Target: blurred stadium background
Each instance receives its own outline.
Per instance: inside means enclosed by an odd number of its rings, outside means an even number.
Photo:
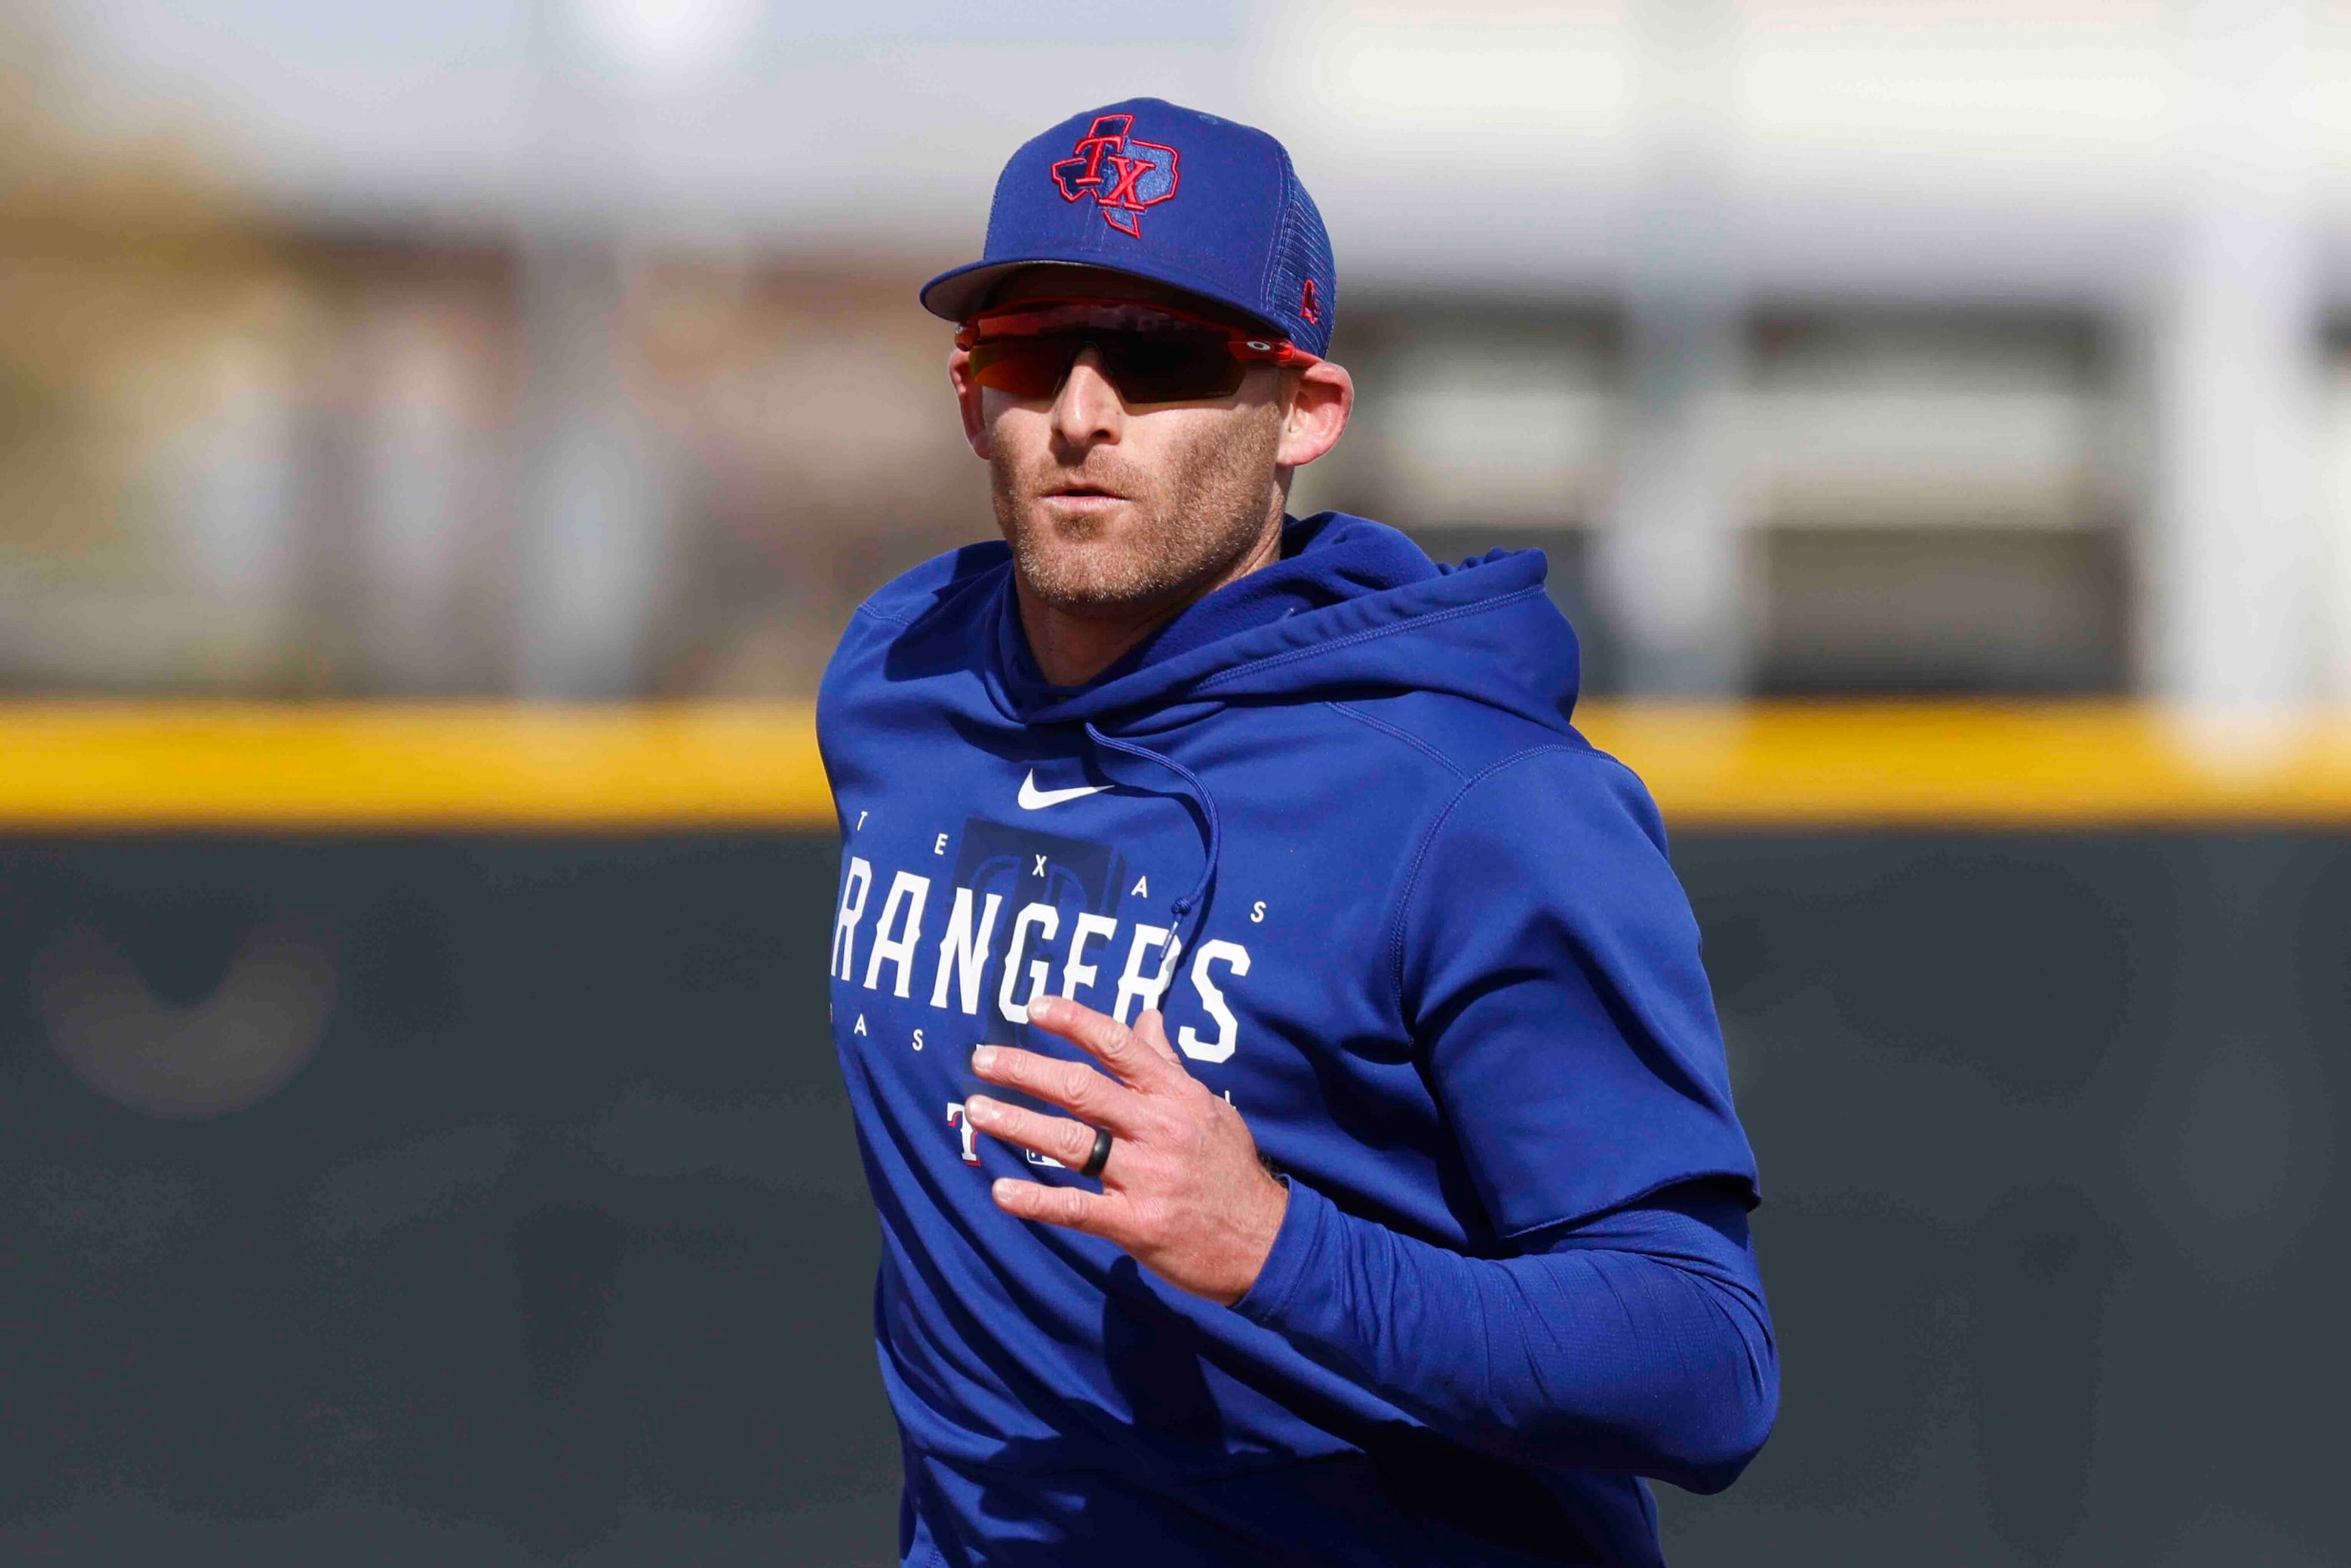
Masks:
[[[1593,732],[1653,779],[1698,912],[1768,1197],[1758,1226],[1787,1358],[1781,1435],[1728,1497],[1660,1500],[1679,1563],[2325,1563],[2351,1559],[2332,1486],[2351,1373],[2333,1133],[2351,1039],[2351,6],[2341,0],[1301,0],[804,5],[789,0],[0,1],[0,1556],[48,1562],[885,1562],[894,1537],[896,1446],[864,1337],[874,1235],[820,1009],[833,832],[805,706],[850,606],[891,571],[992,527],[914,286],[977,246],[997,166],[1018,141],[1085,104],[1150,91],[1267,126],[1289,142],[1333,231],[1359,423],[1296,497],[1395,521],[1443,555],[1539,544],[1586,646]]]

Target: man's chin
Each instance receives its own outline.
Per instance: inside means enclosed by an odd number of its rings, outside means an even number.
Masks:
[[[1100,540],[1082,541],[1031,536],[1024,546],[1015,546],[1019,572],[1031,593],[1058,611],[1090,618],[1127,619],[1160,607],[1181,592],[1178,586],[1164,581],[1152,562],[1114,543]]]
[[[1040,571],[1023,569],[1023,577],[1034,596],[1059,612],[1083,619],[1126,621],[1155,612],[1178,597],[1161,586],[1097,574],[1049,570]]]

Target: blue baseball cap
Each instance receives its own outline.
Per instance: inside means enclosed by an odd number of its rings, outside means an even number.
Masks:
[[[1023,145],[1006,164],[996,187],[982,260],[945,272],[924,287],[919,299],[933,314],[958,322],[980,307],[998,280],[1026,266],[1054,264],[1102,268],[1158,281],[1232,308],[1277,329],[1309,353],[1326,355],[1335,312],[1336,286],[1332,249],[1320,214],[1280,142],[1262,131],[1150,98],[1135,98],[1076,115]]]

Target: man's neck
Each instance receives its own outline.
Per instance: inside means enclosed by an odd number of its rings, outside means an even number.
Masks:
[[[1016,573],[1018,601],[1029,646],[1045,680],[1057,686],[1077,686],[1089,682],[1186,609],[1217,590],[1276,561],[1281,552],[1280,516],[1251,547],[1222,570],[1171,601],[1138,607],[1127,613],[1082,614],[1060,609],[1039,598],[1026,580]]]

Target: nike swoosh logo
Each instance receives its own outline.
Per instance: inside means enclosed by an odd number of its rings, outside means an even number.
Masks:
[[[1037,789],[1032,768],[1023,781],[1018,795],[1018,803],[1021,809],[1030,810],[1039,810],[1109,789],[1111,786],[1084,786],[1049,790]]]

